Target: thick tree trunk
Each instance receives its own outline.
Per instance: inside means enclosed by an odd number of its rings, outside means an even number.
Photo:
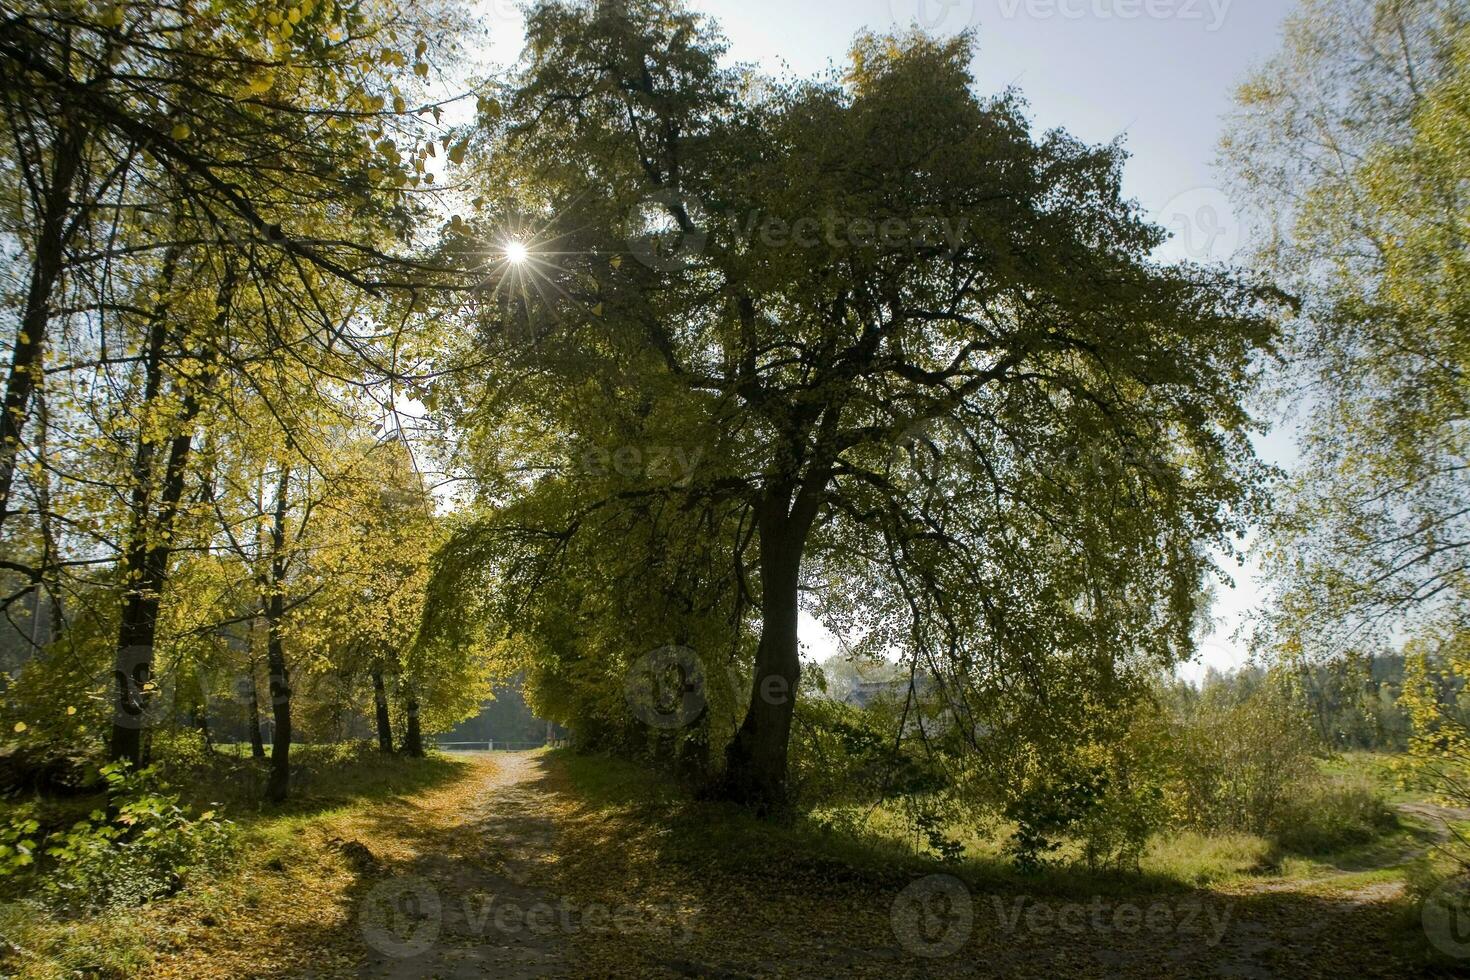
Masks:
[[[778,498],[765,504],[760,524],[760,548],[762,634],[757,651],[749,707],[741,727],[727,749],[723,795],[763,813],[781,809],[787,802],[787,752],[800,673],[798,646],[798,593],[801,558],[811,520],[809,513],[786,514],[785,499]]]
[[[32,396],[40,386],[51,299],[63,269],[67,238],[76,231],[72,218],[71,198],[82,155],[83,133],[81,127],[73,124],[60,131],[48,188],[38,202],[40,225],[24,308],[15,338],[5,393],[0,410],[0,527],[8,514],[23,429]]]
[[[403,750],[409,756],[415,758],[422,758],[424,754],[419,718],[419,704],[411,694],[407,702],[407,730]]]
[[[382,670],[373,670],[372,675],[374,691],[376,726],[380,750],[385,753],[392,753],[393,747],[391,725]]]
[[[289,793],[289,756],[292,733],[291,710],[291,690],[285,657],[282,630],[285,611],[285,586],[286,564],[285,544],[290,472],[289,467],[283,464],[277,488],[273,524],[271,533],[272,549],[269,577],[269,592],[265,603],[267,627],[267,663],[273,719],[271,766],[265,794],[268,801],[277,802],[285,800]]]

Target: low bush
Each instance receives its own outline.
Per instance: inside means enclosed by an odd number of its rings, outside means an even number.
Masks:
[[[1176,764],[1184,822],[1206,832],[1242,832],[1268,836],[1281,826],[1291,807],[1290,801],[1317,773],[1315,754],[1319,747],[1308,719],[1284,687],[1268,681],[1239,700],[1207,699],[1180,722],[1181,757]]]
[[[178,890],[192,874],[222,865],[235,849],[234,825],[210,810],[194,818],[153,769],[135,771],[115,763],[100,770],[109,790],[105,808],[94,809],[87,817],[42,835],[39,820],[26,808],[19,809],[0,832],[0,881],[11,898],[26,895],[37,898],[59,911],[76,914],[137,905]]]

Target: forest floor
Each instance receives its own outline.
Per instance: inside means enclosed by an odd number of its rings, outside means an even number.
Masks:
[[[250,851],[235,874],[68,943],[92,943],[109,966],[92,973],[74,956],[55,972],[24,962],[18,976],[291,977],[409,980],[583,976],[670,977],[1336,977],[1349,965],[1356,976],[1470,975],[1470,959],[1427,959],[1425,935],[1404,892],[1407,868],[1470,815],[1420,802],[1400,802],[1404,829],[1392,838],[1334,859],[1281,863],[1190,885],[1160,872],[1121,876],[1057,872],[1026,879],[998,863],[949,866],[808,826],[762,824],[731,808],[690,800],[654,772],[622,762],[561,752],[477,754],[434,760],[432,778],[416,778],[387,793],[313,800],[308,788],[300,811],[249,827]],[[131,942],[133,968],[109,943]]]

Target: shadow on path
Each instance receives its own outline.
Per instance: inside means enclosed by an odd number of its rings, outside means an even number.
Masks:
[[[364,861],[338,940],[356,943],[367,957],[358,975],[365,978],[694,977],[1123,977],[1338,977],[1349,964],[1354,978],[1423,976],[1423,960],[1406,941],[1401,908],[1392,901],[1286,891],[1254,892],[1124,885],[1101,897],[1037,881],[964,882],[943,874],[907,874],[861,868],[784,847],[761,826],[693,802],[608,804],[579,793],[558,755],[498,752],[479,778],[444,800],[430,794],[396,801],[363,818],[362,837],[380,848]],[[314,976],[305,962],[296,975]]]

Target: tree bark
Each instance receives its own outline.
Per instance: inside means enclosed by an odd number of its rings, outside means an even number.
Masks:
[[[382,669],[375,669],[372,673],[374,691],[376,726],[380,751],[386,753],[391,753],[393,749],[390,719]]]
[[[285,657],[282,630],[285,608],[284,590],[286,570],[285,529],[288,507],[290,468],[283,463],[277,489],[271,537],[272,548],[269,575],[269,593],[265,603],[267,627],[267,664],[273,719],[271,766],[265,794],[268,801],[277,802],[285,800],[289,793],[289,757],[292,732],[291,713],[291,690]]]
[[[149,700],[158,614],[172,554],[173,525],[182,496],[192,443],[192,426],[200,410],[199,394],[210,387],[213,378],[206,377],[186,392],[176,434],[170,440],[157,512],[152,508],[155,444],[146,432],[148,419],[139,433],[132,471],[131,526],[123,567],[128,587],[121,616],[114,667],[117,697],[109,749],[109,759],[130,761],[136,766],[143,764],[142,731],[146,724],[146,707]],[[155,405],[162,387],[162,356],[166,339],[165,308],[154,310],[146,358],[145,406]],[[234,278],[228,277],[220,286],[218,325],[223,325],[233,294]],[[175,256],[171,252],[164,262],[165,278],[172,278]]]
[[[59,566],[61,555],[55,530],[55,517],[52,511],[49,471],[43,470],[36,481],[35,490],[38,521],[43,551],[37,597],[34,626],[41,622],[40,598],[42,590],[47,600],[47,615],[44,621],[45,644],[54,643],[60,636],[64,621],[61,597]],[[49,426],[49,416],[44,392],[38,392],[36,398],[37,422],[37,450],[39,457],[46,460]],[[33,633],[33,642],[39,638]]]
[[[207,693],[202,693],[196,710],[195,721],[200,732],[203,745],[206,752],[212,752],[214,748],[213,738],[209,720]]]
[[[803,493],[792,511],[788,512],[789,493],[775,492],[763,504],[760,519],[760,551],[762,632],[756,656],[749,707],[741,727],[727,749],[722,795],[762,813],[778,811],[787,804],[787,774],[788,746],[800,674],[798,639],[798,596],[801,558],[816,505]]]
[[[260,711],[258,695],[258,686],[255,674],[255,663],[251,664],[250,693],[250,719],[249,723],[251,740],[252,754],[253,759],[264,759],[266,756],[260,722]]]
[[[131,471],[132,487],[129,541],[122,568],[128,588],[124,598],[114,665],[117,696],[108,757],[131,762],[135,767],[143,764],[142,730],[145,726],[158,613],[170,558],[173,521],[183,492],[184,477],[192,442],[190,426],[199,408],[192,391],[186,399],[180,430],[170,441],[157,514],[153,513],[152,498],[156,445],[147,432],[149,420],[145,417],[139,432]],[[158,402],[163,380],[162,352],[167,338],[165,309],[161,306],[153,312],[145,364],[144,415]],[[171,252],[164,261],[165,278],[171,278],[175,257]]]
[[[3,404],[0,408],[0,527],[7,518],[23,429],[32,396],[40,386],[51,299],[63,271],[66,241],[76,228],[71,221],[71,196],[81,160],[84,137],[81,127],[74,124],[62,129],[56,143],[50,183],[42,199],[38,201],[40,225],[23,314],[15,338]]]
[[[142,764],[141,734],[146,724],[146,706],[149,699],[158,614],[172,552],[171,538],[191,447],[192,433],[186,429],[171,440],[159,512],[151,529],[158,539],[150,543],[147,515],[135,521],[125,567],[131,585],[126,596],[120,625],[114,675],[119,687],[109,758]],[[186,405],[185,424],[191,421],[197,409],[190,398]]]
[[[412,758],[423,758],[424,754],[419,718],[419,704],[411,694],[407,702],[407,732],[403,748],[405,753]]]

